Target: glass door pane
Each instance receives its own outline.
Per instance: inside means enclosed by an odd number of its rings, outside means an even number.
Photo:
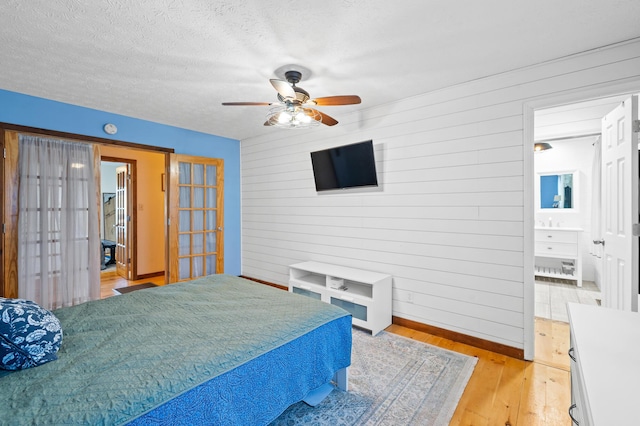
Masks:
[[[186,280],[202,276],[223,272],[223,239],[220,235],[223,229],[222,189],[223,177],[223,160],[179,155],[171,155],[172,170],[177,170],[178,176],[172,176],[170,226],[170,239],[178,245],[170,250],[170,282]]]

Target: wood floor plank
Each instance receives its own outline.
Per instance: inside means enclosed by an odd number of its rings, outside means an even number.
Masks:
[[[489,418],[489,424],[494,425],[516,425],[520,406],[520,397],[522,390],[525,369],[527,362],[513,358],[506,357],[505,364],[496,391],[495,399],[492,408],[492,412]]]
[[[488,419],[482,416],[477,413],[470,411],[466,411],[464,410],[459,413],[456,410],[456,413],[449,424],[451,426],[465,426],[469,425],[478,426],[491,426]]]
[[[550,366],[569,371],[570,366],[567,352],[569,348],[569,327],[567,323],[540,318],[535,318],[535,332],[536,336],[535,341],[535,361]]]
[[[565,350],[569,341],[569,329],[566,323],[548,320],[536,322],[536,359],[532,362],[520,360],[445,339],[433,339],[429,334],[396,325],[389,327],[387,331],[478,358],[478,362],[461,398],[449,425],[472,426],[494,425],[515,426],[550,425],[568,426],[571,424],[567,412],[570,402],[570,380],[568,368],[568,357]]]
[[[571,421],[567,414],[570,403],[570,383],[569,372],[556,368],[534,362],[527,366],[522,396],[522,400],[518,416],[518,426],[551,425],[570,426]]]

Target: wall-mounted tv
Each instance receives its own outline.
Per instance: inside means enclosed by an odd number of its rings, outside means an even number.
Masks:
[[[341,189],[359,187],[378,186],[372,140],[362,142],[332,148],[310,153],[311,157],[316,189],[318,191]]]

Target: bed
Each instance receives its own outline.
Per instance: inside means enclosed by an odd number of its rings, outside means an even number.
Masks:
[[[351,357],[351,315],[335,306],[233,276],[215,275],[192,281],[143,290],[53,311],[62,325],[64,336],[57,360],[17,372],[0,372],[0,424],[125,424],[138,425],[159,424],[174,425],[185,424],[264,425],[270,423],[290,405],[304,399],[313,390],[324,387],[338,375],[342,388],[346,387],[345,372]]]

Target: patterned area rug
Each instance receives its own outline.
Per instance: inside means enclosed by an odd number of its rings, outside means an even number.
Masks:
[[[349,371],[349,392],[335,390],[315,408],[301,402],[293,405],[274,421],[270,426],[313,425],[349,426],[356,425],[448,425],[460,398],[477,362],[476,358],[442,349],[383,331],[375,337],[363,331],[353,328],[352,366]]]

